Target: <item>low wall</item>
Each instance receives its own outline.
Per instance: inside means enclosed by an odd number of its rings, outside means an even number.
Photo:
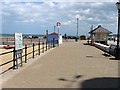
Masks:
[[[95,43],[95,47],[96,47],[107,53],[109,53],[109,47],[111,47],[100,43]]]

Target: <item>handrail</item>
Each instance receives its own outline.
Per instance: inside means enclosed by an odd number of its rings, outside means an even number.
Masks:
[[[7,53],[12,53],[14,51],[12,50],[13,51],[3,52],[5,53],[0,53],[0,55],[9,54]]]
[[[54,43],[48,43],[48,42],[39,42],[38,44],[35,44],[33,43],[34,44],[29,46],[28,45],[25,45],[25,47],[22,48],[22,52],[24,50],[24,55],[21,56],[21,57],[18,57],[17,58],[15,57],[15,53],[16,53],[15,47],[13,48],[13,50],[7,52],[4,52],[4,53],[0,53],[0,56],[2,56],[2,55],[6,55],[6,54],[13,53],[13,60],[7,61],[7,62],[0,64],[0,66],[3,66],[10,63],[13,62],[13,66],[10,67],[6,70],[1,73],[0,74],[3,74],[4,72],[8,71],[8,69],[10,70],[10,69],[12,69],[12,68],[15,69],[16,64],[15,63],[16,62],[16,59],[19,59],[25,57],[25,60],[24,61],[25,61],[25,63],[27,63],[27,61],[29,58],[27,58],[28,55],[33,54],[32,56],[33,59],[35,57],[35,53],[37,52],[38,55],[40,55],[41,52],[41,50],[43,54],[45,51],[49,50],[49,49],[54,48],[55,45],[54,45]],[[28,50],[29,48],[33,48],[32,51],[28,52]],[[38,46],[36,50],[35,47]],[[42,45],[42,47],[39,46]],[[23,60],[22,60],[22,63],[23,63]],[[17,63],[20,64],[20,63]],[[58,43],[57,43],[58,44]],[[31,58],[31,57],[30,57]]]

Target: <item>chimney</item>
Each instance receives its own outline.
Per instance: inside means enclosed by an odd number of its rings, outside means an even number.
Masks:
[[[98,28],[102,26],[100,25],[98,25]]]

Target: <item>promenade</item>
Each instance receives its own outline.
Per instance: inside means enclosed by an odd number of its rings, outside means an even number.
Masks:
[[[23,65],[23,67],[20,67],[20,69],[13,71],[7,72],[6,75],[8,74],[10,78],[6,79],[8,80],[3,81],[2,87],[5,88],[90,88],[88,87],[95,88],[105,88],[103,87],[111,88],[115,87],[114,88],[118,86],[118,60],[114,60],[114,57],[110,57],[102,55],[103,53],[102,51],[92,46],[87,45],[83,45],[83,42],[85,41],[81,41],[77,42],[64,42],[62,45],[51,50],[46,52],[44,55],[38,56],[36,58],[29,60],[33,63],[28,63]],[[5,77],[3,74],[3,78],[5,79]],[[9,74],[11,73],[12,75]]]

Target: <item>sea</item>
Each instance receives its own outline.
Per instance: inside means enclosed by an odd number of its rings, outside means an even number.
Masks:
[[[0,37],[4,37],[9,36],[7,37],[12,36],[14,37],[14,34],[0,34]]]
[[[33,36],[44,37],[46,35],[34,34],[23,34],[23,36]],[[14,37],[14,34],[0,34],[0,37]]]

